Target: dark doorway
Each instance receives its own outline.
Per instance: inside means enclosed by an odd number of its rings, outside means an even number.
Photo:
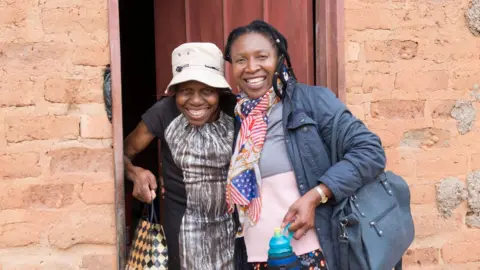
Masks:
[[[155,51],[155,46],[153,0],[141,1],[135,1],[119,0],[121,57],[121,68],[123,127],[123,138],[125,138],[136,126],[140,121],[142,114],[151,106],[156,102]],[[140,202],[132,197],[133,186],[132,182],[125,177],[125,195],[126,247],[127,252],[137,223],[141,215],[142,210],[142,206]],[[134,159],[134,164],[142,167],[151,171],[154,175],[158,176],[158,149],[155,140],[141,153]]]
[[[197,0],[151,0],[143,1],[109,0],[109,23],[112,72],[113,120],[115,176],[116,219],[117,233],[118,269],[123,269],[129,245],[142,209],[141,204],[132,197],[132,183],[124,177],[122,140],[134,129],[144,112],[157,101],[171,77],[170,59],[172,50],[183,42],[192,41],[208,41],[216,43],[222,51],[226,35],[236,26],[246,24],[254,19],[263,19],[271,23],[284,33],[290,44],[290,51],[297,76],[301,82],[312,84],[327,86],[343,100],[345,91],[344,82],[343,0]],[[152,171],[157,177],[161,163],[158,159],[159,150],[157,142],[153,142],[135,159],[134,163]],[[227,63],[226,72],[229,79],[229,68]]]

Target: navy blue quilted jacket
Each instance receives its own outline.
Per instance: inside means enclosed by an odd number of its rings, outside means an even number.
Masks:
[[[343,114],[339,121],[338,132],[345,135],[344,145],[336,147],[344,150],[344,155],[341,161],[332,166],[330,159],[330,147],[333,117],[337,111],[345,109],[345,105],[327,88],[302,84],[289,79],[285,96],[283,100],[283,125],[288,154],[295,173],[299,191],[302,195],[322,182],[331,189],[334,197],[325,204],[318,206],[315,212],[315,229],[329,269],[334,270],[338,268],[338,237],[332,236],[332,224],[331,217],[334,204],[351,195],[361,186],[374,179],[385,167],[386,160],[384,151],[379,137],[367,129],[365,125],[350,114]],[[237,250],[242,256],[236,257],[245,259],[244,251]],[[237,122],[235,126],[237,135],[241,124]],[[238,249],[244,249],[243,244],[237,244]]]

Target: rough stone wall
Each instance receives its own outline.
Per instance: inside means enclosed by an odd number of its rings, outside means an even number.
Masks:
[[[411,188],[411,200],[416,228],[416,239],[405,257],[406,269],[480,269],[480,209],[479,204],[480,176],[480,151],[479,87],[480,81],[480,39],[470,29],[479,22],[472,22],[474,12],[467,13],[470,4],[468,0],[345,0],[347,103],[350,109],[372,129],[380,135],[386,149],[389,169],[405,177]]]
[[[107,9],[107,1],[81,0],[0,0],[0,270],[41,269],[115,269],[115,233],[113,159],[111,144],[111,128],[104,109],[102,91],[102,69],[109,61]]]

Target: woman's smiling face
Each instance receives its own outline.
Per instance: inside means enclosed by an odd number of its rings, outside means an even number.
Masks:
[[[219,112],[219,91],[216,89],[205,84],[195,81],[190,81],[179,84],[176,88],[176,103],[178,108],[185,116],[191,125],[197,126],[201,126],[208,122],[213,122],[218,118]]]
[[[259,33],[251,32],[239,36],[233,43],[231,49],[231,60],[234,80],[243,92],[247,94],[250,99],[255,99],[263,96],[272,86],[272,81],[275,71],[278,59],[277,52],[273,45],[271,40],[264,35]]]

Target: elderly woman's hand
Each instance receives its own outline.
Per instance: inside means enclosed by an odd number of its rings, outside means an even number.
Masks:
[[[132,172],[130,177],[133,181],[134,185],[133,196],[139,200],[146,203],[151,203],[155,199],[157,186],[156,179],[152,172],[137,166],[136,165]]]

